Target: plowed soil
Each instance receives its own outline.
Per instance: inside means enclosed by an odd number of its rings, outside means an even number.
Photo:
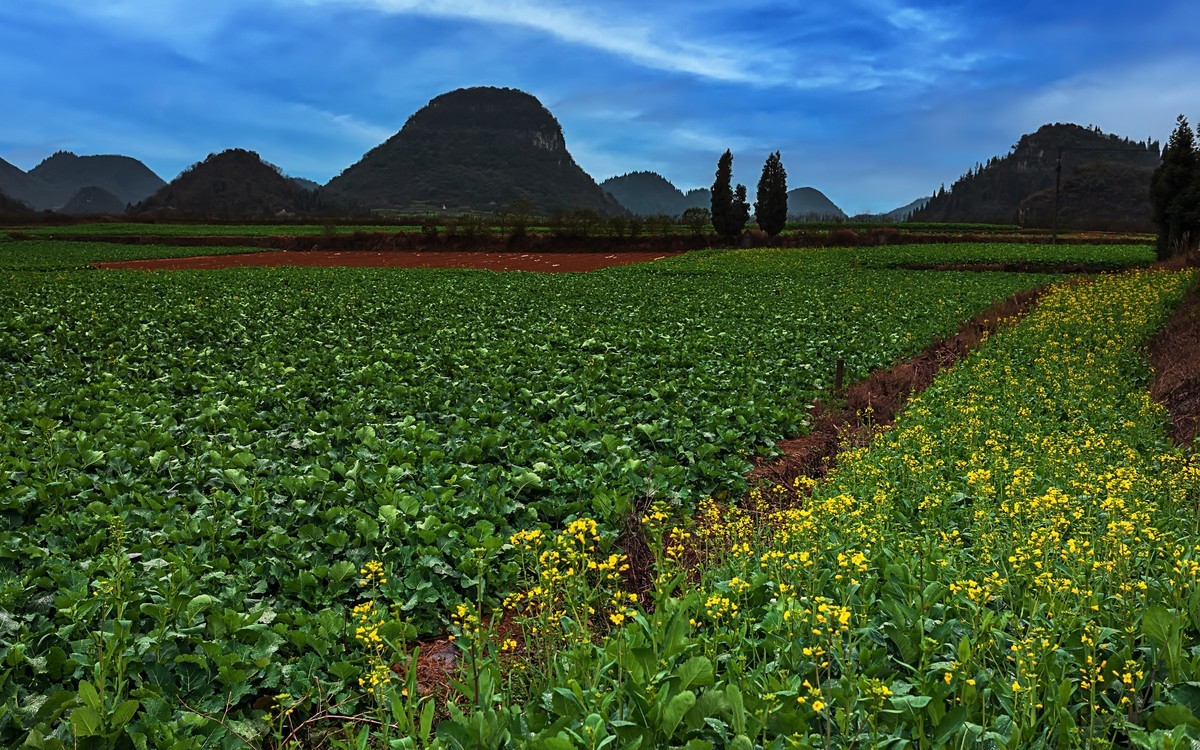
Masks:
[[[269,251],[252,253],[99,263],[99,267],[105,269],[170,270],[204,269],[211,270],[235,267],[264,267],[287,266],[320,267],[435,268],[459,268],[501,271],[532,271],[550,273],[590,271],[613,266],[654,261],[678,254],[674,252],[636,252],[602,253],[567,252],[555,253],[450,251],[316,251]]]

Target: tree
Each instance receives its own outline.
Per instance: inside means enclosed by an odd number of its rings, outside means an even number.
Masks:
[[[720,237],[728,239],[733,236],[729,229],[732,222],[732,206],[733,200],[732,175],[732,166],[733,156],[729,149],[719,159],[714,182],[711,189],[711,217],[714,229]]]
[[[731,214],[733,218],[731,237],[735,237],[741,234],[749,220],[750,216],[750,205],[747,198],[747,190],[744,185],[738,184],[735,189],[734,201],[731,210]]]
[[[1181,114],[1177,119],[1177,126],[1163,149],[1161,163],[1154,173],[1151,184],[1151,198],[1154,220],[1158,228],[1157,254],[1160,259],[1166,258],[1184,249],[1189,240],[1189,235],[1194,235],[1196,228],[1193,217],[1196,212],[1187,206],[1188,199],[1197,193],[1191,186],[1200,180],[1200,158],[1197,154],[1195,137],[1185,117]]]
[[[735,189],[731,189],[733,155],[728,149],[719,160],[715,180],[712,187],[711,212],[714,229],[725,241],[731,241],[741,233],[749,219],[749,204],[746,199],[746,188],[740,184]]]
[[[699,237],[703,236],[704,231],[711,219],[710,210],[699,207],[690,207],[683,212],[681,218],[684,224],[688,225],[694,236]]]
[[[760,228],[770,236],[774,237],[782,231],[786,224],[788,206],[786,172],[782,164],[780,151],[776,151],[766,159],[757,188],[757,193],[754,208],[756,221]]]

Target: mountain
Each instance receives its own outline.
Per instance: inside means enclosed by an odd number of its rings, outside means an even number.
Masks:
[[[685,194],[669,181],[657,173],[648,171],[639,171],[609,178],[600,183],[600,187],[606,191],[631,213],[640,216],[663,215],[677,217],[690,205]]]
[[[127,204],[110,192],[101,187],[91,186],[80,189],[61,209],[62,213],[74,215],[121,215],[126,212]]]
[[[915,200],[906,205],[892,210],[884,214],[885,218],[891,221],[900,222],[907,220],[914,212],[924,207],[929,201],[930,197],[923,197]]]
[[[43,205],[46,188],[41,182],[29,176],[26,172],[0,158],[0,192],[30,207]]]
[[[301,188],[308,191],[315,192],[321,188],[321,185],[315,181],[304,178],[294,177],[288,177],[291,181]]]
[[[324,191],[333,199],[362,208],[389,208],[407,211],[440,210],[443,206],[454,212],[501,210],[520,200],[530,203],[536,212],[544,214],[560,209],[592,209],[603,215],[621,215],[625,210],[576,164],[566,147],[560,124],[534,96],[516,89],[482,87],[457,90],[438,96],[410,117],[400,131],[329,182]]]
[[[818,189],[810,187],[802,187],[788,191],[788,218],[802,220],[819,220],[842,219],[847,218],[846,214]]]
[[[695,188],[687,191],[684,195],[684,208],[697,207],[705,208],[711,210],[712,198],[711,190],[708,188]]]
[[[1091,128],[1059,123],[1040,127],[1035,133],[1023,135],[1010,153],[969,170],[947,190],[933,195],[926,206],[912,214],[912,220],[1019,224],[1025,226],[1049,227],[1053,222],[1055,167],[1061,148],[1062,162],[1059,221],[1063,227],[1125,231],[1153,231],[1148,193],[1150,178],[1160,159],[1158,142],[1137,142]]]
[[[38,201],[33,204],[36,208],[62,209],[83,187],[98,187],[113,195],[124,204],[136,203],[146,198],[165,185],[164,181],[140,161],[126,156],[112,155],[79,156],[63,150],[46,159],[28,173],[29,177],[42,185],[42,193]]]
[[[317,207],[317,195],[301,188],[290,179],[282,175],[279,169],[263,161],[257,153],[241,149],[231,149],[217,154],[211,154],[203,161],[192,165],[171,182],[132,209],[133,214],[161,213],[192,218],[263,218],[285,213],[312,213]]]
[[[600,185],[631,213],[641,216],[663,215],[678,217],[687,209],[693,207],[711,209],[711,191],[706,188],[698,188],[683,192],[659,173],[648,171],[637,171],[606,179]]]
[[[600,184],[633,214],[644,216],[659,214],[678,216],[689,207],[711,208],[711,191],[706,188],[697,188],[684,193],[665,178],[655,172],[640,171],[610,178]],[[788,216],[802,220],[846,218],[845,213],[816,188],[803,187],[788,191]]]
[[[6,219],[19,218],[23,218],[31,216],[35,213],[32,209],[22,202],[7,195],[4,191],[0,190],[0,218]]]

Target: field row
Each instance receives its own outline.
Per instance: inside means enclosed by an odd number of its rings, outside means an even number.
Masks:
[[[708,250],[689,253],[668,263],[672,268],[770,274],[821,271],[846,271],[856,268],[885,268],[894,266],[981,265],[1019,264],[1031,270],[1069,266],[1097,269],[1114,269],[1149,265],[1154,259],[1153,250],[1145,245],[1032,245],[1009,243],[954,243],[931,245],[905,245],[862,248],[820,248],[789,250],[769,249],[739,250]],[[94,263],[259,252],[264,248],[247,247],[143,245],[47,240],[12,241],[0,235],[0,270],[63,270],[85,268]]]

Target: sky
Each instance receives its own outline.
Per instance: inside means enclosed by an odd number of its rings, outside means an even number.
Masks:
[[[537,96],[562,124],[568,150],[595,180],[642,169],[657,171],[683,189],[712,185],[717,158],[727,147],[734,153],[734,178],[753,190],[767,154],[780,150],[790,187],[815,186],[850,214],[888,211],[947,185],[978,162],[1007,153],[1021,136],[1048,122],[1074,122],[1132,138],[1166,140],[1179,113],[1200,120],[1200,3],[1190,0],[1116,2],[1109,0],[963,0],[959,2],[718,0],[165,0],[1,0],[0,13],[0,157],[26,170],[56,151],[126,154],[140,159],[167,180],[208,154],[235,147],[254,150],[289,174],[325,183],[402,127],[408,117],[438,94],[467,86],[515,87]]]

